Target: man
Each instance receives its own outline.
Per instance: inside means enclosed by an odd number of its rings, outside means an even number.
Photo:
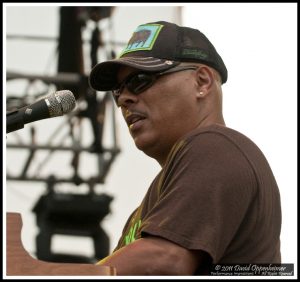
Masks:
[[[166,22],[156,22],[142,25],[137,28],[119,59],[104,62],[95,66],[90,75],[90,84],[94,89],[104,91],[111,90],[118,106],[121,110],[137,148],[158,161],[162,168],[152,183],[141,204],[131,215],[125,226],[117,247],[111,255],[102,260],[97,264],[115,266],[119,275],[185,275],[208,274],[212,263],[281,263],[280,246],[281,212],[279,191],[273,174],[263,154],[253,142],[240,133],[225,126],[222,111],[222,92],[221,85],[227,81],[227,70],[223,61],[212,44],[200,31]]]

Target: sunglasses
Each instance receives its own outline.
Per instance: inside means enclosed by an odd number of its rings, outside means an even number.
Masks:
[[[189,70],[195,70],[199,67],[195,66],[180,66],[161,72],[156,73],[146,72],[135,72],[126,77],[126,78],[113,89],[111,90],[114,98],[117,104],[118,104],[118,99],[123,91],[125,87],[132,93],[136,95],[141,93],[152,86],[159,77],[163,75],[182,71]]]

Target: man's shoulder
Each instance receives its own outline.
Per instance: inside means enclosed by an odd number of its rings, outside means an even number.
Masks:
[[[218,154],[218,148],[221,150],[228,149],[230,148],[237,152],[243,152],[243,154],[247,152],[252,152],[256,151],[259,152],[260,150],[256,144],[249,137],[242,133],[232,128],[217,124],[212,125],[198,128],[190,132],[186,135],[183,138],[179,143],[183,144],[182,148],[190,149],[193,148],[197,151],[200,147],[203,149],[211,150],[215,149]]]
[[[214,124],[209,126],[201,127],[197,128],[190,132],[186,135],[184,136],[184,140],[189,141],[195,139],[197,139],[197,137],[202,137],[200,136],[205,135],[209,138],[209,137],[214,138],[217,136],[221,136],[228,139],[232,140],[239,139],[247,139],[251,141],[247,136],[240,132],[236,130],[226,126],[218,124]]]
[[[197,128],[187,134],[175,143],[168,157],[168,162],[172,162],[175,160],[182,160],[183,156],[187,158],[194,158],[208,156],[213,156],[213,159],[222,158],[226,156],[237,157],[241,157],[249,154],[252,155],[254,151],[258,152],[260,151],[253,141],[248,138],[247,136],[236,130],[219,124],[214,124],[209,126]]]

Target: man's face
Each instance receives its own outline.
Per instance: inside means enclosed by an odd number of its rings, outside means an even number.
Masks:
[[[175,73],[167,74],[159,77],[155,83],[149,88],[137,95],[133,94],[125,87],[120,96],[118,102],[135,143],[138,148],[148,155],[163,163],[174,143],[185,134],[197,127],[199,123],[199,108],[196,96],[197,86],[196,71],[192,70],[188,70]],[[121,82],[129,75],[138,70],[128,67],[121,67],[118,76],[118,81]]]

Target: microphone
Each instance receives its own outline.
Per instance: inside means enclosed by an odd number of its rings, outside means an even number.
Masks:
[[[18,130],[25,127],[23,125],[29,123],[43,119],[61,116],[71,111],[75,108],[76,104],[75,98],[72,92],[68,90],[63,90],[50,94],[49,94],[41,98],[34,103],[17,110],[10,112],[6,113],[6,129],[7,133]]]

